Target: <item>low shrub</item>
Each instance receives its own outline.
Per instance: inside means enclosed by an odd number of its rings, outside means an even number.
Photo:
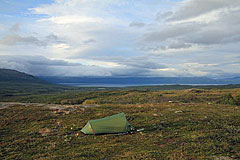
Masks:
[[[218,103],[222,104],[233,105],[240,105],[240,95],[238,95],[235,97],[233,97],[231,93],[230,93],[223,95],[218,102]]]

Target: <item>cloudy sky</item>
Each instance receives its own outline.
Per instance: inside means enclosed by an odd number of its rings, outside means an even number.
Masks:
[[[54,0],[0,0],[0,68],[5,68],[14,69],[35,75],[56,76],[162,76],[172,77],[201,76],[216,78],[240,76],[240,0]]]

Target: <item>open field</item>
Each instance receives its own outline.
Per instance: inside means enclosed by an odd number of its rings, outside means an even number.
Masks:
[[[90,91],[86,92],[74,91],[59,93],[12,97],[4,100],[24,102],[26,103],[1,103],[0,112],[0,159],[39,159],[43,160],[62,159],[164,159],[170,159],[174,160],[179,159],[240,159],[240,107],[238,102],[240,93],[240,89],[188,89],[186,90],[142,91],[137,90],[105,91]],[[100,118],[120,112],[126,113],[128,121],[137,129],[145,128],[143,131],[125,135],[112,134],[104,135],[85,135],[79,131],[85,125],[88,120]]]

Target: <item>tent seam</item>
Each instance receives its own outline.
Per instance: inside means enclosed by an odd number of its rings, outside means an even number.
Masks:
[[[91,122],[89,122],[90,125],[92,129],[94,136],[95,134],[95,132],[92,126]]]

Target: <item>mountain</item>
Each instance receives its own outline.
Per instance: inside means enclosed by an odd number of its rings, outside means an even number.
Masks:
[[[116,85],[124,85],[128,86],[133,85],[152,85],[173,84],[192,84],[196,85],[201,84],[201,85],[206,84],[204,85],[213,84],[213,85],[220,84],[218,85],[227,84],[240,84],[240,79],[213,79],[205,77],[40,77],[40,78],[53,83],[60,83],[80,86],[89,85],[89,86],[94,85]]]
[[[26,96],[33,96],[39,94],[47,94],[57,92],[64,92],[67,90],[73,90],[75,87],[60,85],[52,83],[46,81],[25,73],[14,70],[6,69],[0,69],[0,101],[8,101],[9,99],[13,100],[13,97]]]
[[[31,75],[21,72],[15,70],[7,69],[0,69],[0,82],[9,82],[26,83],[47,83],[47,82]]]

